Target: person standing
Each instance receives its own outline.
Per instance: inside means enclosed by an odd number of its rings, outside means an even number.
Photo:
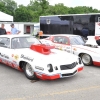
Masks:
[[[20,33],[22,31],[19,31],[16,27],[15,29],[14,24],[11,24],[11,34],[15,35]]]
[[[0,31],[0,35],[6,35],[7,33],[6,34],[6,29],[3,27],[6,25],[2,24],[1,23]]]

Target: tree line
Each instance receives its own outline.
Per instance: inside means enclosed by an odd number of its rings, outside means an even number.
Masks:
[[[55,4],[54,6],[49,4],[48,0],[30,0],[30,2],[27,6],[21,5],[17,5],[17,3],[13,0],[0,0],[0,11],[1,11],[10,15],[14,16],[14,22],[39,22],[39,16],[54,15],[74,14],[92,13],[100,13],[100,10],[96,9],[94,9],[91,7],[84,6],[70,7],[64,6],[64,4],[62,3]],[[24,0],[23,1],[24,3]]]

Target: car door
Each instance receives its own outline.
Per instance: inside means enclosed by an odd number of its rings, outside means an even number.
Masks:
[[[0,61],[5,64],[10,64],[11,60],[11,54],[10,43],[10,39],[6,37],[0,37]]]
[[[55,48],[66,51],[70,53],[71,52],[71,48],[69,38],[65,36],[54,36],[53,40],[52,40],[55,46]]]
[[[5,37],[1,37],[0,40],[0,62],[1,62],[16,69],[19,69],[19,65],[17,61],[18,61],[17,51],[11,48],[11,40],[9,38]]]
[[[66,36],[64,37],[63,38],[62,44],[65,45],[64,48],[64,50],[70,53],[72,53],[72,47],[70,43],[70,39]]]
[[[19,68],[19,64],[20,52],[19,51],[21,44],[18,37],[15,37],[11,39],[11,52],[12,50],[11,55],[12,55],[11,59],[13,63],[13,67],[16,69],[21,70]]]

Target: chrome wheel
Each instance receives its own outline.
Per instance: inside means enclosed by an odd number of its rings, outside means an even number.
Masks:
[[[31,65],[27,63],[26,66],[26,72],[28,76],[34,76],[34,71],[31,66]]]
[[[38,79],[35,73],[33,68],[32,67],[29,63],[25,63],[25,65],[23,67],[24,73],[27,78],[31,80],[37,80]]]
[[[83,54],[81,58],[83,63],[86,65],[91,65],[92,64],[92,60],[90,56],[91,55],[85,54]]]

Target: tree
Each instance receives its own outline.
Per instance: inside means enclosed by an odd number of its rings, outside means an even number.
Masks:
[[[0,11],[7,13],[9,11],[5,8],[5,4],[2,2],[0,2]]]
[[[33,11],[29,9],[25,6],[21,5],[19,5],[19,9],[18,7],[15,11],[14,21],[19,22],[32,22],[33,20]]]
[[[17,7],[17,3],[15,1],[11,0],[0,0],[0,3],[4,4],[6,11],[5,11],[7,14],[14,15],[14,13]]]
[[[78,6],[73,8],[72,7],[70,8],[69,13],[72,14],[77,14],[90,13],[96,13],[100,12],[99,10],[95,9],[94,9],[91,7],[82,6]]]
[[[47,10],[49,6],[49,2],[46,0],[33,0],[35,1],[31,0],[29,5],[28,6],[29,9],[33,10],[34,14],[35,12],[37,16],[38,14],[38,17],[46,13],[46,9]]]
[[[13,0],[0,0],[0,11],[4,12],[13,16],[14,16],[14,21],[19,22],[39,22],[39,18],[40,16],[53,15],[72,14],[76,14],[91,13],[99,13],[100,11],[96,9],[91,8],[93,7],[80,6],[74,7],[70,7],[70,8],[61,3],[56,4],[53,6],[54,5],[49,5],[49,4],[48,0],[30,0],[30,3],[26,6],[21,5],[17,6],[17,3]],[[70,17],[60,17],[61,20],[65,20],[69,19],[68,20],[73,19]],[[91,20],[93,19],[92,17]]]
[[[57,3],[59,4],[55,4],[55,7],[54,5],[53,10],[54,14],[60,15],[61,14],[68,14],[69,8],[63,5],[65,4],[61,3]]]

